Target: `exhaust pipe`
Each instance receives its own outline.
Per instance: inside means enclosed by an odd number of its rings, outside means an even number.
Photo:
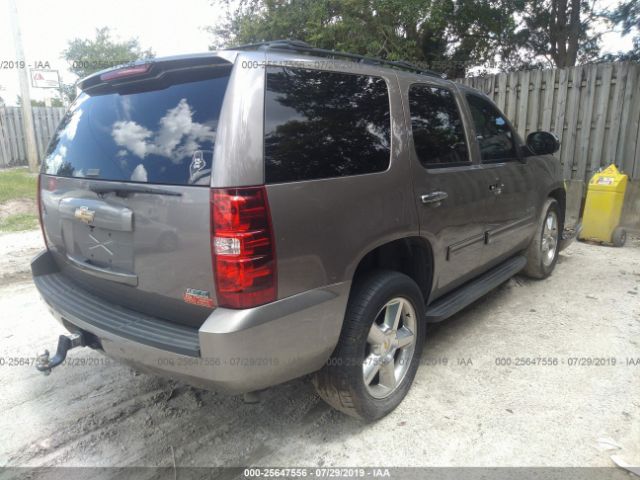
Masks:
[[[82,333],[74,333],[67,335],[60,335],[58,341],[56,352],[53,358],[50,358],[50,352],[47,350],[37,356],[36,363],[36,368],[45,375],[49,375],[52,369],[63,363],[69,350],[74,348],[86,346],[86,342]]]

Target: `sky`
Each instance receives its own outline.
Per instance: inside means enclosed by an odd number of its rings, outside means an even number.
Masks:
[[[220,6],[211,5],[212,0],[190,0],[172,1],[150,0],[114,0],[95,2],[84,0],[16,0],[26,61],[28,65],[48,62],[52,70],[59,70],[63,81],[71,84],[77,79],[68,70],[67,62],[59,57],[69,41],[75,38],[93,38],[96,28],[108,26],[115,37],[124,40],[134,37],[138,38],[143,49],[150,48],[159,56],[207,51],[213,37],[202,28],[214,24],[224,18],[225,13]],[[11,26],[9,22],[9,0],[0,0],[0,62],[15,60]],[[16,69],[0,68],[0,95],[7,105],[14,105],[19,91]],[[633,44],[631,35],[623,37],[617,32],[610,32],[603,37],[603,54],[629,50]],[[39,101],[53,94],[53,90],[47,89],[31,88],[31,97]],[[600,7],[610,7],[617,4],[619,0],[599,0]]]
[[[113,0],[103,1],[71,0],[16,0],[26,62],[32,65],[36,62],[49,62],[52,69],[58,69],[64,82],[73,83],[77,78],[67,70],[68,63],[59,57],[69,41],[75,38],[94,38],[96,29],[107,25],[112,31],[112,35],[122,40],[137,37],[143,49],[151,48],[159,56],[207,51],[213,37],[202,29],[224,18],[225,13],[220,7],[212,6],[210,0],[187,0],[173,1],[151,0]],[[9,22],[9,0],[0,0],[0,61],[15,59],[15,54],[11,26]],[[9,69],[0,69],[0,95],[7,104],[15,104],[15,98],[19,92],[17,71]],[[31,88],[31,98],[39,100],[52,94],[53,90]]]

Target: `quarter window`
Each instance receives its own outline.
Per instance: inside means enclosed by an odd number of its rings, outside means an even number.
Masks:
[[[517,159],[514,135],[505,118],[493,104],[487,100],[482,98],[477,95],[467,94],[466,96],[470,109],[474,124],[477,140],[480,147],[482,161],[486,163],[506,161]]]
[[[412,85],[409,90],[409,104],[414,145],[417,156],[423,166],[428,167],[464,165],[470,163],[468,150],[465,140],[464,129],[459,110],[452,92],[443,88],[424,85]]]
[[[390,116],[388,90],[384,79],[376,77],[296,68],[268,67],[267,72],[265,104],[265,178],[267,183],[276,183],[363,174],[383,171],[388,168],[390,160]]]

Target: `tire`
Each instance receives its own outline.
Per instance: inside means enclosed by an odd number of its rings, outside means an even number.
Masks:
[[[625,244],[627,239],[627,235],[626,230],[621,227],[616,227],[613,232],[612,237],[612,242],[613,246],[618,247],[623,247]]]
[[[325,367],[313,375],[313,383],[320,397],[331,406],[351,416],[367,421],[373,421],[390,413],[405,397],[412,383],[419,364],[425,335],[425,310],[423,296],[417,284],[406,275],[397,272],[380,270],[373,272],[359,281],[352,289],[338,345]],[[413,333],[412,345],[399,346],[409,341],[408,331]],[[364,373],[369,373],[370,383],[365,383]],[[396,318],[396,334],[391,326]],[[394,369],[389,359],[394,359]]]
[[[561,229],[560,214],[558,204],[555,199],[548,198],[543,206],[541,216],[533,238],[529,246],[526,251],[527,264],[523,270],[524,274],[532,278],[539,279],[543,279],[549,276],[554,269],[558,258]],[[555,218],[555,231],[548,223],[550,217]],[[547,223],[547,229],[544,228]]]

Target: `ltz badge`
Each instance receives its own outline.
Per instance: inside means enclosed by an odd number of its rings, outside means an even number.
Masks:
[[[187,288],[183,296],[183,300],[187,303],[210,308],[214,307],[214,303],[208,291],[199,290],[190,288]]]

